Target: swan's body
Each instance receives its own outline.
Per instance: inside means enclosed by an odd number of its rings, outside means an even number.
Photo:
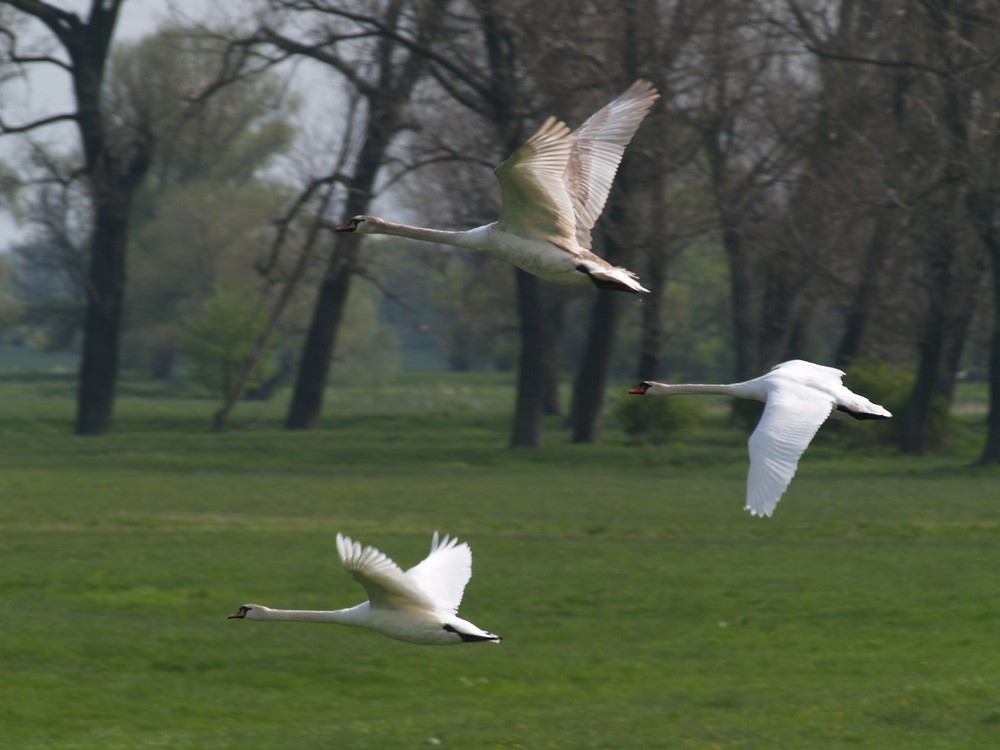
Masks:
[[[435,531],[430,553],[423,561],[404,573],[391,559],[373,547],[360,544],[341,534],[337,534],[337,547],[342,564],[367,591],[369,600],[350,608],[330,611],[274,609],[255,604],[244,604],[230,618],[316,622],[328,622],[371,629],[397,639],[421,645],[448,645],[478,641],[500,642],[501,637],[481,629],[456,615],[466,585],[471,576],[471,551],[467,543],[458,544],[456,539],[445,536],[441,541]]]
[[[603,208],[625,149],[658,95],[652,84],[640,79],[616,99],[594,114],[575,131],[550,116],[532,136],[495,170],[503,194],[499,220],[493,223],[465,231],[446,231],[400,224],[365,215],[353,217],[337,231],[353,231],[363,234],[388,234],[493,253],[524,270],[552,282],[573,285],[594,284],[599,287],[635,293],[649,291],[640,285],[634,273],[612,265],[591,251],[591,230]]]
[[[884,419],[892,416],[889,411],[843,386],[841,380],[845,373],[837,369],[798,360],[793,360],[776,365],[766,374],[748,381],[731,384],[681,384],[675,385],[646,381],[628,392],[649,395],[720,394],[765,402],[765,408],[758,424],[749,440],[750,467],[747,482],[747,497],[745,509],[755,516],[770,516],[795,473],[799,459],[822,424],[834,409],[845,412],[858,419]]]

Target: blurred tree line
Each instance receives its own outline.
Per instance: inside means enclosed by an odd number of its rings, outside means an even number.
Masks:
[[[598,442],[608,376],[732,380],[752,377],[793,356],[881,374],[900,399],[898,446],[917,453],[935,444],[936,415],[952,400],[961,372],[989,380],[991,401],[984,462],[1000,458],[1000,0],[553,0],[260,0],[245,3],[237,17],[179,19],[150,39],[111,46],[121,0],[94,1],[82,16],[36,0],[0,0],[0,92],[16,91],[34,65],[58,68],[75,83],[72,109],[22,118],[0,98],[0,140],[21,145],[0,167],[0,192],[32,229],[4,258],[7,330],[43,334],[49,346],[82,345],[81,400],[103,393],[96,419],[80,406],[78,433],[109,430],[117,350],[109,363],[108,328],[125,365],[170,378],[185,351],[200,379],[231,402],[246,392],[266,395],[283,382],[293,383],[287,428],[315,427],[329,378],[350,363],[374,373],[392,369],[401,341],[427,340],[453,369],[516,368],[518,385],[510,445],[539,446],[544,415],[564,412],[575,442]],[[366,212],[456,229],[494,220],[500,195],[491,172],[550,113],[575,126],[641,76],[654,82],[662,97],[629,148],[594,239],[595,251],[636,271],[652,293],[643,297],[557,287],[473,253],[330,231],[346,217]],[[78,149],[57,149],[38,134],[68,124],[76,126]],[[559,404],[557,383],[572,378],[571,404]]]

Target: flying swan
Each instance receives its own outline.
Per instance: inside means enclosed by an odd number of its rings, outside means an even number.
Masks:
[[[336,231],[392,235],[489,252],[530,273],[555,283],[574,285],[593,284],[600,288],[634,293],[647,292],[630,270],[613,266],[591,251],[591,230],[604,207],[622,156],[638,127],[659,95],[650,83],[639,79],[623,94],[590,117],[575,131],[553,116],[546,119],[537,131],[494,171],[501,187],[502,203],[498,221],[465,231],[448,231],[400,224],[370,215],[354,216]]]
[[[441,540],[435,530],[429,555],[420,563],[404,572],[388,556],[371,546],[365,546],[339,533],[336,539],[339,556],[344,567],[367,591],[369,600],[350,608],[330,611],[274,609],[253,603],[244,604],[228,618],[314,622],[328,622],[371,629],[399,640],[421,645],[448,645],[480,641],[500,642],[502,638],[458,617],[456,613],[466,585],[471,577],[471,551],[468,545],[446,535]]]
[[[648,395],[721,394],[765,402],[765,408],[758,424],[749,439],[750,468],[748,472],[746,510],[755,516],[770,516],[795,473],[799,459],[822,424],[835,408],[858,419],[885,419],[892,416],[889,411],[843,386],[841,381],[845,373],[837,369],[799,360],[792,360],[774,366],[768,374],[746,381],[732,384],[666,384],[646,380],[628,392],[633,394]]]

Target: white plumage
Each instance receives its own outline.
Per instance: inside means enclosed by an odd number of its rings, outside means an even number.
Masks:
[[[387,234],[491,252],[528,272],[556,283],[576,285],[592,283],[601,288],[637,293],[649,291],[638,283],[636,275],[624,268],[615,267],[591,251],[591,229],[602,211],[624,152],[633,135],[659,95],[650,83],[640,79],[616,99],[591,116],[575,132],[554,117],[549,117],[528,140],[494,170],[502,191],[502,207],[497,222],[465,231],[448,231],[399,224],[369,215],[355,216],[337,230],[366,234]]]
[[[348,609],[334,610],[281,610],[250,603],[242,606],[229,618],[329,622],[372,629],[397,639],[422,645],[451,645],[466,642],[482,641],[499,642],[501,637],[481,629],[456,615],[466,585],[471,577],[472,553],[468,545],[446,535],[441,539],[435,530],[429,555],[421,562],[405,572],[387,556],[372,546],[365,546],[339,533],[336,540],[339,557],[345,568],[366,590],[369,600]]]
[[[769,373],[745,382],[730,384],[666,384],[647,380],[628,392],[649,395],[721,394],[766,402],[759,422],[749,440],[750,467],[747,482],[746,510],[756,516],[770,516],[795,473],[799,459],[822,424],[835,408],[859,419],[884,419],[892,416],[886,409],[851,391],[842,384],[843,371],[800,360],[792,360],[774,366]]]

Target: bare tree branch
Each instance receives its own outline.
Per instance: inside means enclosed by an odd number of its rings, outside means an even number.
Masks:
[[[7,4],[37,19],[46,25],[68,49],[72,41],[72,33],[78,30],[81,25],[80,17],[72,12],[64,10],[41,0],[4,0]],[[121,0],[112,0],[110,5],[117,6]],[[99,4],[100,0],[93,0],[92,9]]]
[[[45,63],[51,64],[59,67],[67,72],[72,73],[72,67],[61,59],[48,55],[22,55],[17,52],[18,37],[16,33],[9,28],[5,27],[0,27],[0,35],[7,39],[9,49],[8,58],[9,61],[21,67],[32,64]]]
[[[57,123],[77,120],[77,114],[73,113],[62,113],[60,114],[43,117],[36,120],[18,125],[8,125],[0,116],[0,136],[9,134],[24,133]]]
[[[319,188],[336,183],[349,184],[349,179],[340,173],[336,172],[329,175],[311,180],[299,194],[285,213],[273,221],[276,231],[276,236],[272,243],[271,250],[265,262],[255,264],[255,270],[263,276],[270,275],[277,263],[281,250],[285,243],[288,232],[304,206],[308,203]]]
[[[245,389],[248,382],[264,352],[282,314],[307,267],[317,241],[323,223],[322,219],[333,197],[336,185],[329,181],[315,183],[316,188],[326,184],[326,190],[320,199],[314,220],[311,224],[296,263],[280,292],[261,331],[260,331],[235,383],[226,394],[222,405],[213,416],[211,431],[218,432],[223,428],[230,412]],[[285,236],[281,233],[282,241]]]

